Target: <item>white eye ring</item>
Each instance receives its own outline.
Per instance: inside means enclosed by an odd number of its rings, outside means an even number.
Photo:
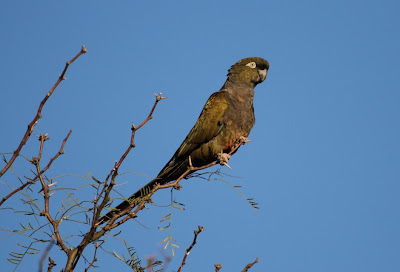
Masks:
[[[256,68],[256,63],[254,62],[249,62],[249,63],[245,65],[251,68]]]

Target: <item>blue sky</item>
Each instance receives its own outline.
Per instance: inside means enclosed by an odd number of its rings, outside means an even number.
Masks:
[[[48,175],[52,177],[62,174],[84,175],[89,172],[102,180],[129,143],[131,121],[137,124],[145,118],[154,100],[153,93],[162,92],[169,98],[158,105],[152,121],[137,134],[135,148],[120,170],[129,173],[120,177],[120,190],[127,196],[155,176],[173,154],[195,122],[208,96],[223,86],[228,68],[242,57],[261,56],[271,62],[267,80],[256,88],[255,104],[256,124],[249,138],[253,141],[240,149],[229,162],[233,170],[221,169],[233,177],[224,177],[233,184],[243,186],[242,193],[259,203],[260,210],[254,210],[232,188],[221,182],[195,179],[184,181],[182,191],[174,193],[174,198],[185,205],[186,211],[174,211],[171,232],[180,247],[168,270],[177,269],[198,225],[206,227],[187,261],[186,271],[212,271],[214,263],[221,263],[224,271],[239,271],[258,256],[260,260],[251,271],[333,271],[400,271],[399,199],[400,189],[400,135],[399,124],[400,22],[398,1],[287,1],[119,1],[111,3],[107,1],[2,1],[0,11],[0,63],[1,115],[0,152],[10,152],[15,149],[42,98],[56,80],[67,61],[85,44],[89,52],[72,65],[67,73],[68,80],[62,83],[46,105],[35,133],[49,133],[51,140],[46,144],[47,160],[55,153],[70,128],[74,131],[65,148],[66,154],[56,161]],[[155,253],[162,259],[161,242],[168,232],[158,230],[162,216],[169,212],[168,208],[153,207],[139,216],[140,224],[133,221],[122,227],[122,235],[143,259]],[[0,238],[0,259],[6,272],[14,268],[6,260],[10,251],[17,251],[26,238],[2,232]],[[129,271],[125,264],[100,251],[98,271]],[[19,222],[26,224],[30,221],[22,215],[3,210],[0,228],[17,229]],[[10,191],[4,182],[16,187],[18,182],[11,172],[0,178],[0,198]],[[33,137],[21,153],[30,157],[37,154],[38,142]],[[70,177],[58,179],[66,187],[78,187],[87,181]],[[39,256],[29,256],[17,270],[30,272]],[[29,174],[29,166],[20,158],[13,169],[22,176]],[[56,247],[49,253],[61,269],[65,261]],[[125,253],[118,241],[109,240],[107,249]],[[168,204],[170,193],[164,192],[154,200],[161,205]],[[82,189],[75,193],[81,198],[93,199],[93,191]],[[17,195],[6,205],[23,208]],[[54,202],[55,208],[63,196],[60,192]],[[65,233],[79,229],[69,225]],[[164,253],[172,254],[169,247]]]

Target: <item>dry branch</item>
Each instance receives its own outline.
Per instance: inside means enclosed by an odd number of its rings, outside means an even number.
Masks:
[[[197,238],[198,234],[205,230],[203,226],[198,226],[198,230],[195,230],[194,233],[194,239],[191,245],[186,250],[184,257],[180,266],[177,272],[180,272],[185,264],[186,264],[186,259],[192,249],[197,242]]]
[[[246,267],[241,271],[243,272],[247,272],[252,266],[258,262],[258,256],[255,261],[246,265]]]
[[[33,179],[30,179],[19,187],[6,196],[2,198],[0,202],[0,206],[13,195],[22,190],[27,186],[31,184],[34,184],[38,178],[42,175],[50,168],[52,164],[60,155],[64,154],[64,147],[68,139],[72,132],[72,130],[70,130],[68,134],[63,141],[61,146],[57,154],[53,157],[50,160],[46,167],[41,170]],[[33,158],[30,162],[35,163],[36,162],[38,158]],[[47,133],[46,135],[42,135],[39,137],[47,137]],[[42,151],[41,150],[39,159],[40,161]]]
[[[66,252],[68,259],[64,271],[67,272],[74,270],[85,248],[91,243],[101,238],[110,228],[103,228],[99,231],[96,231],[98,227],[97,223],[99,219],[101,212],[105,206],[108,202],[110,194],[115,184],[115,180],[118,175],[119,168],[127,156],[130,152],[135,146],[134,141],[136,131],[145,125],[152,117],[153,113],[160,100],[165,99],[160,92],[160,94],[156,94],[156,100],[149,114],[145,120],[137,127],[132,123],[131,131],[132,129],[130,143],[128,147],[121,157],[114,165],[107,177],[104,183],[100,192],[97,196],[93,202],[92,223],[90,229],[84,236],[82,240],[77,247],[71,249]],[[93,263],[96,261],[94,256]],[[100,202],[101,198],[103,200]]]
[[[45,206],[45,210],[40,214],[46,217],[48,221],[52,226],[54,233],[54,238],[56,243],[64,252],[68,254],[68,249],[64,242],[63,238],[62,238],[59,230],[59,226],[60,222],[58,220],[54,220],[50,213],[50,198],[52,194],[50,194],[50,189],[51,183],[50,185],[45,182],[42,174],[42,170],[40,168],[40,162],[42,154],[45,141],[49,139],[46,135],[39,135],[40,144],[40,148],[38,157],[32,159],[32,163],[36,166],[36,170],[38,174],[42,187],[42,195],[44,198]],[[64,140],[59,152],[58,152],[54,158],[56,158],[63,153],[62,149],[65,143],[68,139],[72,131],[70,131]]]
[[[152,195],[156,192],[161,189],[172,188],[179,190],[182,186],[178,183],[190,174],[196,171],[205,169],[220,163],[218,159],[206,165],[198,167],[193,167],[190,156],[188,158],[189,167],[179,178],[172,182],[165,185],[155,184],[151,190],[147,195],[143,196],[140,202],[132,201],[129,208],[125,210],[121,210],[120,212],[115,214],[107,223],[99,233],[108,231],[114,229],[128,220],[135,217],[139,211],[145,208],[145,204],[150,200]],[[249,141],[245,138],[241,138],[237,144],[236,144],[227,155],[231,155],[236,152],[239,147]],[[118,219],[124,217],[124,218],[116,223],[115,223]],[[135,210],[131,211],[135,206],[137,206]],[[98,223],[101,224],[102,222]]]
[[[87,52],[85,46],[83,45],[79,53],[74,57],[71,60],[67,61],[63,71],[59,77],[57,81],[49,91],[41,102],[38,108],[37,112],[35,116],[28,126],[26,131],[18,147],[14,152],[12,157],[0,172],[0,177],[5,174],[14,162],[18,156],[22,148],[26,143],[30,137],[33,131],[35,126],[37,125],[38,121],[42,116],[42,110],[45,104],[49,98],[53,93],[57,87],[62,81],[66,79],[64,76],[70,64],[71,64],[81,55]]]

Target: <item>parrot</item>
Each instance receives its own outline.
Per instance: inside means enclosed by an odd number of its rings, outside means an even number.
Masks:
[[[229,153],[242,138],[246,140],[255,122],[255,118],[253,102],[254,98],[254,88],[266,79],[269,68],[269,62],[263,58],[257,57],[251,57],[238,60],[228,71],[227,78],[220,90],[212,94],[205,104],[195,124],[170,160],[166,164],[155,178],[101,218],[98,222],[101,224],[111,219],[115,213],[116,214],[129,208],[131,203],[138,199],[142,198],[152,189],[155,184],[163,185],[171,182],[177,179],[186,172],[189,166],[189,156],[193,167],[199,167],[207,165],[216,160],[221,164],[226,165],[230,157]]]

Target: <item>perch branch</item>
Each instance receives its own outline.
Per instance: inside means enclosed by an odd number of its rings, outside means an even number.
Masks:
[[[179,178],[172,182],[167,184],[162,185],[158,184],[154,185],[150,192],[145,196],[144,196],[142,201],[138,204],[137,202],[133,202],[130,204],[130,208],[120,211],[120,213],[115,216],[106,224],[104,228],[97,233],[94,237],[96,237],[105,232],[114,229],[128,220],[135,217],[137,213],[141,210],[145,208],[145,204],[149,201],[152,195],[157,191],[161,189],[172,188],[179,189],[180,187],[179,182],[191,173],[195,171],[202,170],[206,168],[210,167],[219,163],[219,160],[216,160],[206,165],[199,167],[193,167],[190,156],[188,159],[189,163],[189,167]],[[249,141],[243,137],[231,150],[228,154],[231,155],[236,152],[239,147]],[[114,224],[114,222],[125,215],[123,219]],[[131,209],[135,207],[137,205],[136,209],[132,213]]]

